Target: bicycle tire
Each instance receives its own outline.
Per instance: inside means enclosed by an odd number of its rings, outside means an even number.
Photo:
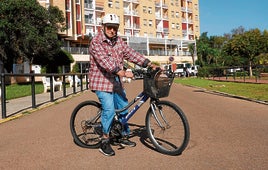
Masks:
[[[145,122],[146,126],[146,130],[150,140],[158,152],[169,155],[180,155],[186,148],[188,144],[190,137],[190,130],[188,122],[186,117],[182,110],[175,104],[171,102],[167,101],[157,101],[156,104],[157,107],[156,114],[159,120],[163,126],[163,128],[160,127],[155,118],[151,109],[151,108],[148,109]],[[166,124],[164,120],[159,113],[159,109],[161,109],[167,123]]]
[[[71,115],[70,122],[70,129],[75,143],[80,146],[86,148],[99,148],[101,143],[102,129],[101,123],[100,120],[101,104],[95,101],[87,101],[80,103],[73,111]]]

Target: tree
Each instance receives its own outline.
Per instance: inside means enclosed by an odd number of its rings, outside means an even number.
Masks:
[[[195,59],[194,59],[196,51],[195,44],[189,44],[188,47],[189,51],[191,55],[193,64],[195,65]]]
[[[243,33],[234,35],[232,39],[228,41],[228,42],[225,46],[225,50],[226,54],[233,56],[238,56],[242,58],[247,61],[249,66],[249,72],[251,77],[252,75],[252,66],[254,62],[254,61],[262,52],[264,48],[263,44],[262,43],[263,38],[262,34],[259,29],[253,29]]]
[[[244,34],[246,30],[245,29],[243,26],[239,26],[239,27],[231,30],[232,35],[235,35]]]
[[[203,33],[197,41],[197,49],[198,61],[201,66],[214,64],[218,65],[218,61],[222,61],[218,59],[222,58],[221,57],[221,53],[222,47],[226,40],[226,38],[225,37],[221,37],[215,36],[207,37],[207,33]]]
[[[204,34],[203,32],[197,41],[197,52],[198,60],[198,64],[201,66],[205,65],[205,61],[204,61],[208,54],[209,42],[208,35],[207,37],[207,32],[204,32]]]
[[[49,61],[45,66],[46,68],[46,72],[49,73],[53,73],[58,72],[58,67],[60,66],[69,65],[74,62],[74,60],[72,56],[69,52],[64,50],[60,50],[57,54],[55,54],[53,58],[55,59]]]
[[[1,0],[0,3],[0,58],[4,61],[6,69],[11,72],[12,68],[12,65],[15,61],[20,60],[27,60],[33,64],[38,64],[45,65],[50,62],[54,60],[54,56],[59,53],[61,44],[58,38],[58,31],[62,31],[65,29],[63,13],[58,7],[51,6],[47,9],[43,7],[35,0]]]

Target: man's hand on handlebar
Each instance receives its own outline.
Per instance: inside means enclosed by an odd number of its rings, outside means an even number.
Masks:
[[[150,62],[148,65],[148,67],[149,67],[153,70],[159,70],[160,68],[160,67]]]
[[[125,71],[123,70],[121,70],[116,73],[119,77],[124,77],[125,75]]]

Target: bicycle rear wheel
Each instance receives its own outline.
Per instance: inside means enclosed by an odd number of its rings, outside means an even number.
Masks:
[[[71,133],[74,139],[74,142],[78,145],[82,147],[89,148],[99,148],[101,140],[102,132],[102,128],[100,120],[101,108],[101,104],[97,102],[93,101],[87,101],[80,103],[73,111],[70,120],[70,127]]]
[[[190,131],[188,122],[186,117],[182,110],[175,104],[168,101],[157,101],[155,105],[155,115],[150,107],[148,111],[146,117],[146,129],[149,137],[152,143],[158,151],[164,154],[171,155],[180,155],[184,151],[188,144],[190,136]]]

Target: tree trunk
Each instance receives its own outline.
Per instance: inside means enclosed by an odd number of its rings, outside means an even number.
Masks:
[[[252,61],[249,61],[249,76],[252,77],[253,76],[252,69]]]

